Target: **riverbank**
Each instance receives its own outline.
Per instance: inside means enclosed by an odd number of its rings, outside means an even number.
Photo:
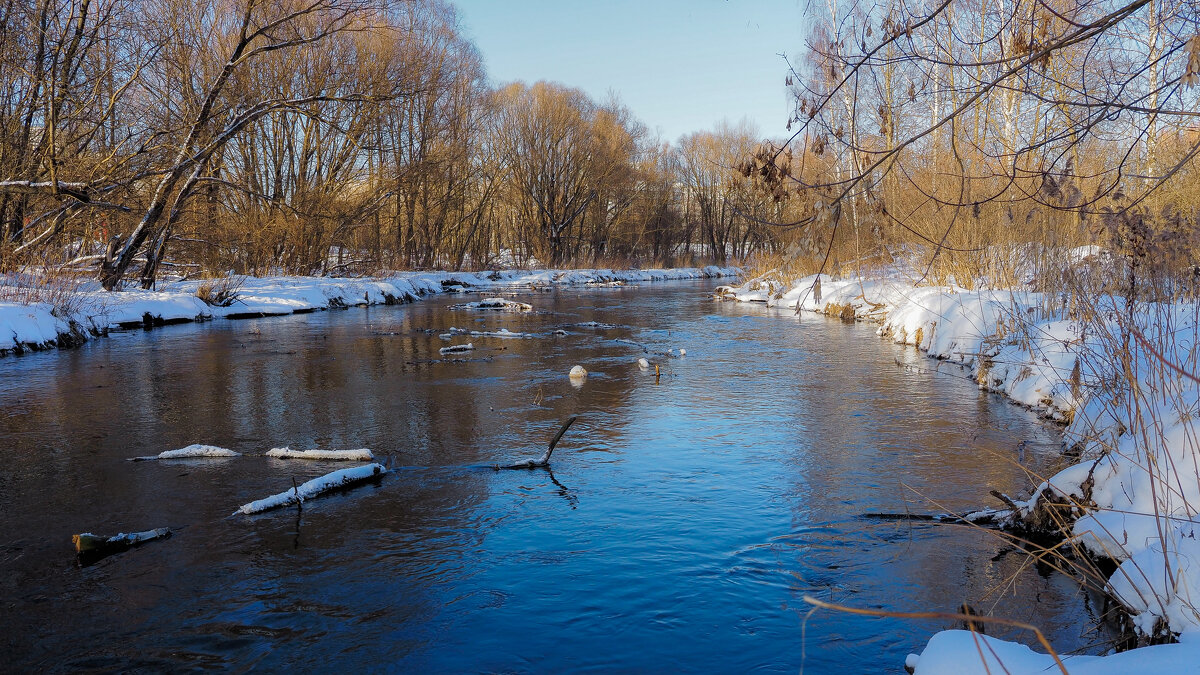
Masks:
[[[470,272],[399,272],[380,278],[295,277],[291,276],[165,282],[152,292],[136,289],[107,292],[94,283],[48,292],[40,300],[37,292],[9,292],[5,296],[29,295],[32,302],[0,302],[0,355],[74,346],[108,331],[219,319],[234,319],[286,315],[338,308],[412,302],[431,294],[445,292],[483,292],[514,288],[522,289],[594,284],[632,284],[691,279],[731,277],[741,274],[740,268],[710,266],[699,268],[628,270],[597,269]]]
[[[1200,436],[1192,420],[1200,410],[1200,386],[1194,377],[1200,309],[1192,303],[1127,303],[1120,297],[918,286],[897,275],[874,279],[782,278],[771,275],[717,290],[719,297],[879,324],[878,334],[899,344],[915,346],[929,357],[962,365],[983,389],[994,391],[1065,425],[1066,447],[1083,461],[1043,480],[1026,501],[1006,497],[1008,508],[994,513],[1009,528],[1022,533],[1056,533],[1068,541],[1057,555],[1064,563],[1114,570],[1104,583],[1104,590],[1123,610],[1127,629],[1144,645],[1179,640],[1109,657],[1064,660],[1071,672],[1119,672],[1132,663],[1161,672],[1180,672],[1200,657],[1200,614],[1191,594],[1200,592],[1200,546],[1196,542],[1196,515],[1200,510]],[[1052,657],[1015,644],[990,639],[986,648],[972,633],[950,631],[938,634],[912,663],[918,673],[962,672],[969,662],[981,673],[1003,661],[1009,672],[1040,672],[1056,665]]]

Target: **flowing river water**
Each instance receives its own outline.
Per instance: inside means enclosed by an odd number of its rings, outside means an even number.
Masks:
[[[415,304],[117,333],[74,350],[0,359],[0,620],[5,670],[270,669],[431,672],[638,671],[900,672],[905,656],[950,622],[859,616],[809,608],[805,595],[861,608],[901,611],[953,611],[965,600],[979,611],[1036,624],[1062,651],[1098,649],[1097,602],[1067,577],[1038,569],[994,533],[965,527],[868,519],[865,513],[960,511],[994,503],[988,490],[1027,494],[1030,478],[1059,466],[1059,433],[1033,414],[977,388],[962,372],[875,337],[873,327],[707,299],[712,281],[520,293],[540,311],[528,315],[450,310],[462,297],[437,296]],[[346,465],[266,459],[261,453],[278,447],[373,450],[394,468],[381,482],[263,515],[230,517],[237,506]],[[174,527],[174,535],[81,568],[75,563],[70,535],[141,530]],[[537,455],[569,415],[579,416],[554,453],[553,470],[495,471],[485,466]],[[126,462],[193,443],[220,445],[246,454],[233,460]],[[452,360],[438,355],[450,327],[539,333],[536,338],[455,337],[477,348]],[[565,375],[577,363],[592,373],[578,388]],[[662,365],[661,377],[637,368],[639,356]],[[686,347],[683,359],[644,353],[655,352]]]

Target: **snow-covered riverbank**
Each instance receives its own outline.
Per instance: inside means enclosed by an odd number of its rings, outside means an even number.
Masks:
[[[331,308],[410,302],[434,293],[595,284],[620,284],[737,276],[742,271],[738,268],[709,266],[702,268],[627,270],[605,269],[473,272],[402,272],[376,279],[309,277],[238,278],[230,287],[236,296],[225,306],[209,304],[201,299],[202,287],[215,285],[213,280],[163,283],[157,291],[127,290],[107,293],[94,284],[56,293],[60,303],[42,302],[29,303],[0,302],[0,354],[69,346],[114,329],[228,318],[256,317],[309,312]]]
[[[1120,297],[915,286],[897,275],[889,278],[833,280],[814,276],[786,281],[776,276],[751,280],[740,286],[718,288],[719,297],[878,323],[880,336],[924,350],[930,357],[963,365],[982,386],[1065,424],[1066,445],[1084,460],[1043,481],[1026,501],[1016,501],[999,514],[1016,530],[1059,530],[1079,552],[1118,563],[1104,590],[1124,607],[1133,633],[1144,643],[1178,637],[1180,644],[1143,647],[1133,654],[1067,659],[1070,672],[1126,672],[1132,662],[1155,672],[1184,672],[1200,661],[1200,522],[1200,434],[1193,420],[1200,411],[1200,384],[1195,378],[1200,309],[1193,304],[1140,303],[1130,308]],[[934,637],[919,658],[913,657],[917,673],[996,672],[998,658],[1009,672],[1040,672],[1057,667],[1052,657],[990,638],[986,645],[969,632],[947,631]]]

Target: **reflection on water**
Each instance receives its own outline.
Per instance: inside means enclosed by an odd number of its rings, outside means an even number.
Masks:
[[[989,488],[1017,494],[1057,463],[1058,434],[1025,411],[981,392],[953,368],[938,373],[913,354],[874,338],[870,328],[705,300],[705,282],[628,289],[564,290],[521,297],[546,312],[528,315],[449,311],[450,299],[256,321],[224,322],[118,334],[73,351],[0,360],[0,615],[7,666],[19,669],[322,668],[335,661],[352,669],[422,671],[705,670],[895,670],[940,624],[808,612],[803,595],[869,608],[949,611],[967,600],[979,610],[1038,624],[1063,651],[1098,643],[1088,597],[1062,576],[1040,576],[991,533],[956,527],[867,520],[866,511],[960,510],[982,505]],[[230,518],[236,506],[338,467],[255,456],[282,445],[336,449],[371,447],[395,468],[381,483],[262,516]],[[70,534],[177,527],[176,536],[79,569],[71,557]],[[454,338],[478,347],[460,362],[439,358],[440,333],[452,327],[541,333],[539,339]],[[233,460],[124,462],[199,441],[251,455]],[[553,470],[493,471],[485,467],[536,455],[570,414],[581,416],[555,451]],[[643,346],[654,352],[686,347],[686,358],[654,357],[663,375],[638,369]],[[591,373],[582,387],[572,387],[565,374],[578,363]]]

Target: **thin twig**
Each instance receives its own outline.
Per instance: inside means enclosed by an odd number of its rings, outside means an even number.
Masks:
[[[1039,642],[1053,659],[1063,675],[1069,675],[1065,666],[1040,629],[1030,624],[1011,619],[961,613],[929,612],[899,612],[884,610],[863,609],[822,601],[806,594],[803,598],[804,602],[819,608],[829,609],[851,614],[889,618],[914,619],[932,619],[971,622],[989,622],[1024,629],[1034,632]]]

